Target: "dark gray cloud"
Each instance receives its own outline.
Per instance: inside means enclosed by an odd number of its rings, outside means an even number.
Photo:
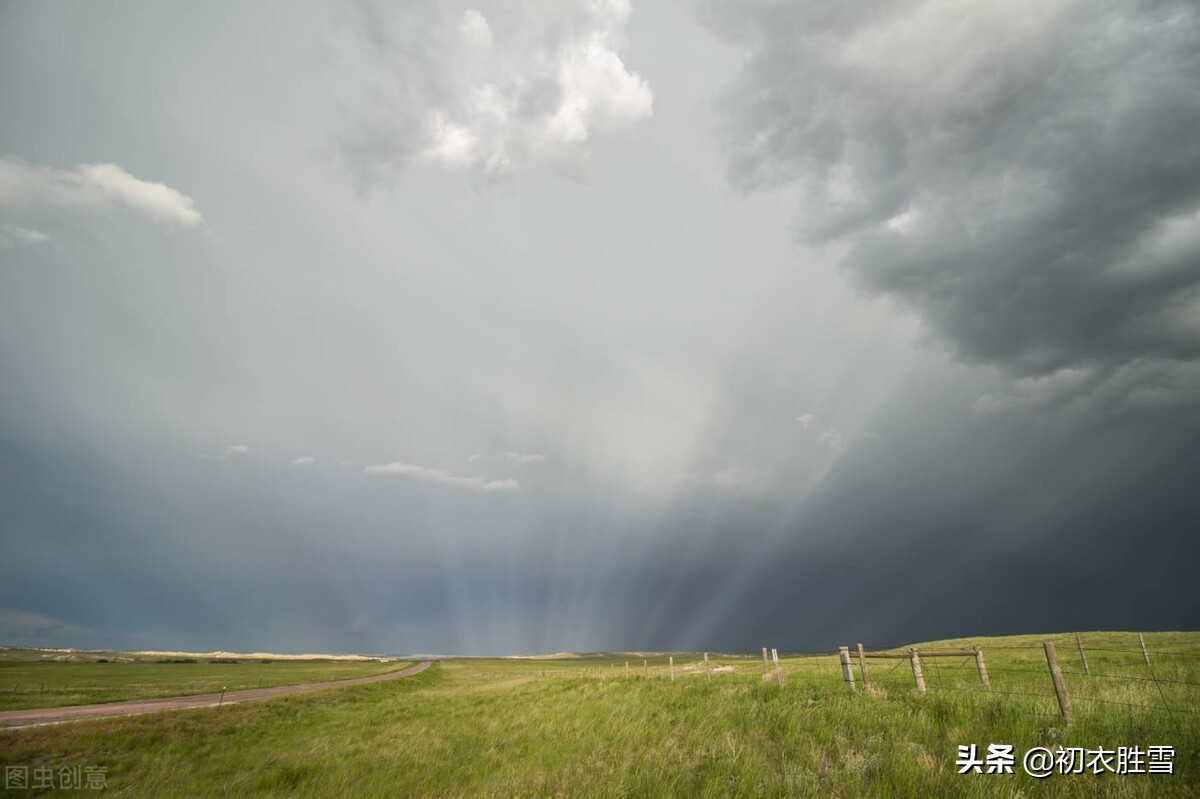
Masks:
[[[924,0],[875,3],[699,2],[698,12],[712,31],[745,51],[747,60],[721,100],[730,179],[741,188],[793,186],[800,205],[796,225],[806,243],[830,246],[852,279],[866,291],[898,297],[965,360],[997,365],[1018,378],[1058,377],[1019,385],[1015,398],[994,398],[983,406],[1054,404],[1092,394],[1094,406],[1139,403],[1134,386],[1153,386],[1155,405],[1200,399],[1200,163],[1200,50],[1200,9],[1191,1],[956,4]]]
[[[1082,435],[1061,435],[1046,420],[1020,413],[982,418],[963,411],[973,386],[930,388],[938,372],[913,371],[870,423],[886,433],[870,446],[851,449],[801,507],[784,517],[781,536],[745,544],[765,554],[731,602],[714,614],[711,635],[730,641],[795,639],[815,648],[850,644],[889,645],[968,634],[1011,634],[1083,629],[1193,629],[1197,621],[1189,570],[1199,551],[1194,531],[1200,522],[1200,510],[1190,476],[1200,469],[1200,456],[1190,443],[1200,432],[1200,420],[1186,408],[1131,415]]]

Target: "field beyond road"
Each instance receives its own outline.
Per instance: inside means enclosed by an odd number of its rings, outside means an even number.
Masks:
[[[2,650],[0,654],[0,711],[33,709],[148,699],[251,689],[371,676],[403,668],[407,663],[370,661],[256,660],[124,657],[119,653],[76,653],[72,661],[56,661],[35,650]]]
[[[1200,795],[1200,633],[1147,633],[1148,667],[1135,633],[1084,633],[1089,676],[1070,636],[983,638],[917,645],[921,651],[981,646],[986,655],[991,690],[983,690],[973,656],[926,659],[927,694],[917,694],[908,659],[870,660],[871,688],[847,689],[837,656],[784,656],[782,686],[764,680],[760,656],[712,656],[706,670],[701,654],[674,654],[674,681],[667,655],[618,654],[540,659],[462,659],[443,661],[414,677],[231,706],[0,732],[0,766],[30,769],[101,768],[107,789],[128,796],[748,796],[1041,796],[1188,797]],[[1020,755],[1033,747],[1083,749],[1170,746],[1172,774],[1082,773],[1035,779],[1022,772]],[[1013,774],[958,774],[958,747],[975,744],[983,757],[990,744],[1011,744],[1018,756]],[[1042,640],[1055,640],[1075,716],[1069,725],[1061,716],[1041,645]],[[40,795],[33,788],[9,791],[12,796]]]

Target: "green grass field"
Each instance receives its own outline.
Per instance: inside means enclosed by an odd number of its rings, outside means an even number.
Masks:
[[[1200,794],[1200,634],[1148,633],[1153,671],[1143,662],[1135,635],[1124,633],[1085,633],[1092,676],[1083,677],[1073,638],[1036,636],[937,642],[937,647],[983,646],[993,689],[983,692],[972,658],[926,659],[927,695],[917,695],[907,660],[871,662],[872,687],[852,693],[845,688],[836,657],[784,657],[785,685],[765,683],[759,656],[713,656],[712,667],[733,666],[733,672],[707,676],[697,655],[675,655],[676,680],[667,678],[667,656],[616,655],[575,658],[444,661],[415,677],[219,708],[0,731],[0,764],[48,768],[96,765],[105,768],[108,790],[127,796],[822,796],[1037,796],[1192,797]],[[1035,780],[1021,772],[1020,754],[1032,746],[1065,747],[1173,746],[1175,774],[1083,774]],[[1018,759],[1014,775],[957,774],[958,745],[1014,744]],[[1070,726],[1060,719],[1040,641],[1055,639],[1077,716]]]
[[[132,663],[114,662],[121,653],[90,653],[77,662],[56,662],[30,650],[2,650],[0,654],[0,711],[54,707],[218,692],[223,689],[236,690],[367,676],[403,668],[407,664],[370,661],[297,660],[264,662],[253,660],[224,663],[202,659],[195,663],[165,662],[150,658],[132,658]]]

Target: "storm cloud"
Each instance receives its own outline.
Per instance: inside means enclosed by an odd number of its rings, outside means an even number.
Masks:
[[[1194,629],[1200,375],[1196,320],[1199,183],[1197,9],[1181,2],[632,3],[616,0],[289,4],[211,4],[6,4],[0,17],[0,142],[0,643],[188,650],[503,654],[573,650],[816,650],[861,640],[871,647],[986,633],[1111,629]]]
[[[737,3],[714,1],[697,6],[709,29],[745,53],[744,66],[723,92],[721,133],[731,182],[745,190],[787,186],[797,199],[796,229],[803,243],[826,248],[862,291],[898,298],[961,358],[995,366],[1021,381],[1011,392],[982,400],[980,408],[1087,406],[1092,409],[1193,404],[1200,395],[1200,156],[1200,52],[1200,10],[1191,2],[1037,2],[965,4],[938,0],[901,0],[885,3]]]

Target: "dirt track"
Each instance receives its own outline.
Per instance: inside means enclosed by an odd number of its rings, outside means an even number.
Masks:
[[[432,664],[429,660],[407,668],[372,676],[325,682],[270,687],[229,692],[205,694],[89,705],[0,712],[0,727],[12,728],[96,718],[213,706],[248,701],[346,686],[376,682],[410,676],[422,672]]]

